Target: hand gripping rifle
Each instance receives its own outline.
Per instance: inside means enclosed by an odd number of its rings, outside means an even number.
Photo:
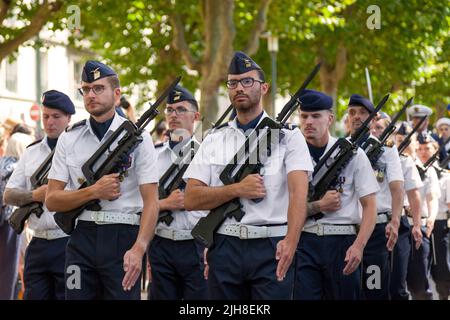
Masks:
[[[23,231],[25,223],[29,216],[34,213],[39,219],[43,212],[43,203],[35,201],[18,208],[13,212],[8,221],[11,226],[18,235]],[[36,170],[33,174],[30,179],[32,190],[36,189],[48,183],[47,177],[51,166],[52,160],[54,153],[54,149],[51,152],[40,166]]]
[[[270,157],[273,146],[279,143],[282,137],[280,130],[284,128],[286,122],[294,111],[300,106],[300,102],[299,98],[317,73],[320,67],[318,63],[303,84],[291,98],[278,115],[275,121],[268,117],[264,118],[249,135],[246,139],[244,144],[238,151],[230,162],[224,169],[220,175],[221,181],[226,185],[240,182],[246,177],[251,174],[259,173],[263,166],[262,158]],[[226,218],[233,217],[239,222],[245,213],[243,209],[238,197],[211,210],[207,216],[200,219],[191,232],[192,236],[208,248],[212,246],[214,242],[214,234]],[[271,130],[277,130],[280,134],[275,137],[271,134]],[[239,169],[237,164],[242,164]]]
[[[384,152],[384,147],[388,139],[395,130],[396,129],[395,124],[399,120],[400,116],[404,113],[413,100],[411,97],[404,105],[400,111],[396,115],[382,133],[378,139],[370,137],[366,141],[361,147],[365,152],[368,158],[371,163],[372,167],[375,167],[377,162],[381,156]]]
[[[157,100],[138,120],[135,125],[130,121],[124,121],[121,125],[101,146],[86,162],[81,168],[86,180],[79,188],[80,189],[93,185],[101,178],[105,175],[119,172],[121,180],[126,176],[127,164],[129,156],[143,140],[142,133],[150,121],[156,117],[158,113],[157,108],[161,104],[182,78],[178,77],[162,94]],[[64,212],[55,212],[54,218],[59,227],[66,233],[70,234],[74,229],[77,217],[85,210],[97,211],[102,210],[98,200],[92,200],[77,208]],[[107,158],[99,166],[94,172],[93,167],[104,154],[108,154]],[[113,143],[118,140],[117,146],[112,148]]]
[[[344,169],[357,152],[358,147],[366,136],[369,131],[369,127],[370,123],[389,98],[389,93],[381,100],[375,109],[353,135],[349,138],[339,138],[326,154],[322,157],[315,167],[313,174],[313,178],[310,184],[308,195],[308,202],[317,201],[321,199],[328,190],[337,189],[339,176]],[[312,216],[316,219],[320,219],[323,214],[319,213]]]
[[[183,179],[183,176],[200,145],[195,140],[191,139],[186,146],[180,150],[179,155],[175,161],[169,167],[161,177],[159,183],[158,191],[160,200],[165,199],[175,190],[185,188],[185,183]],[[172,222],[174,218],[172,216],[173,212],[170,210],[163,210],[159,212],[158,222],[163,222],[169,226]],[[222,124],[222,123],[233,108],[231,104],[216,122],[212,126],[208,134]]]

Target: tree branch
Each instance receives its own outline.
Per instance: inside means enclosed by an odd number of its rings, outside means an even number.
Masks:
[[[198,72],[199,66],[199,61],[195,59],[190,50],[185,38],[185,33],[184,26],[182,23],[180,15],[177,13],[175,13],[169,17],[173,28],[173,41],[172,43],[175,49],[179,51],[188,67],[192,70],[197,70]]]
[[[270,6],[271,0],[261,0],[260,5],[252,30],[249,34],[250,36],[244,50],[248,55],[252,55],[256,53],[259,48],[260,36],[265,29],[267,24],[267,14],[269,6]]]
[[[39,8],[36,13],[31,20],[29,25],[23,28],[21,33],[14,38],[6,42],[0,46],[0,61],[16,50],[17,50],[19,46],[28,40],[37,35],[49,19],[53,13],[58,11],[62,6],[62,1],[53,1],[49,3],[48,1],[44,1],[44,2]]]
[[[220,28],[221,36],[219,45],[214,55],[211,71],[208,76],[211,85],[217,85],[225,76],[228,65],[233,53],[233,43],[235,35],[235,27],[233,18],[234,6],[234,0],[222,0],[220,3],[220,12],[219,16],[220,22]]]
[[[11,0],[2,0],[0,3],[0,24],[1,26],[3,22],[7,15],[7,13],[9,9],[11,2]]]

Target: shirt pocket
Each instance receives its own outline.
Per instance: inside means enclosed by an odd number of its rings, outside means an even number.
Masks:
[[[82,171],[82,167],[86,161],[88,159],[82,159],[78,157],[74,154],[68,154],[67,157],[67,163],[71,184],[71,188],[78,189],[86,180],[86,179]]]

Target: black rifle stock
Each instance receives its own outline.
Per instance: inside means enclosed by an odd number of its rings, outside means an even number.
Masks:
[[[310,184],[308,195],[308,202],[317,201],[323,197],[328,190],[335,189],[338,183],[338,177],[356,153],[359,145],[369,131],[369,124],[390,97],[387,94],[379,103],[375,109],[353,135],[349,139],[345,138],[339,138],[336,142],[320,160],[315,167],[313,174],[313,178]],[[314,216],[319,219],[321,215],[320,213]]]
[[[43,210],[43,204],[40,202],[32,202],[16,209],[12,214],[8,220],[9,223],[16,233],[19,234],[23,231],[25,223],[29,216],[34,213],[38,217],[42,216]],[[48,183],[47,177],[51,166],[52,159],[54,154],[54,149],[43,162],[36,170],[33,174],[30,179],[32,190],[39,188],[39,187]]]
[[[275,120],[267,117],[262,120],[247,138],[244,144],[225,168],[219,177],[225,185],[240,182],[250,174],[259,173],[262,166],[261,155],[270,157],[272,145],[279,142],[278,136],[274,138],[271,134],[271,129],[281,130],[292,113],[299,107],[300,103],[299,99],[304,90],[318,72],[321,64],[317,64],[302,85],[283,108]],[[199,241],[209,249],[214,243],[214,234],[226,218],[233,217],[239,222],[245,213],[243,209],[238,197],[228,202],[224,203],[218,207],[213,209],[209,212],[208,216],[200,218],[191,233],[194,238]],[[242,164],[235,174],[233,174],[237,167],[238,162]],[[247,150],[250,146],[256,144],[252,151]]]
[[[400,116],[404,113],[413,100],[411,97],[404,105],[400,111],[396,115],[382,133],[378,139],[375,139],[371,137],[367,140],[365,144],[361,147],[365,152],[373,168],[377,162],[384,152],[384,147],[388,139],[395,130],[396,128],[395,124],[399,120]]]
[[[121,125],[100,147],[86,162],[81,168],[86,180],[78,189],[82,189],[94,184],[105,175],[114,173],[118,173],[122,179],[127,169],[126,164],[129,156],[143,140],[142,135],[147,124],[158,115],[157,108],[180,81],[181,77],[178,77],[162,94],[157,100],[138,120],[135,125],[130,121],[124,121]],[[54,217],[55,221],[58,225],[65,233],[70,234],[74,229],[77,217],[86,209],[93,211],[99,211],[101,207],[98,200],[92,200],[77,208],[64,212],[55,212]],[[92,169],[94,166],[104,154],[109,154],[99,166],[97,170]],[[108,152],[116,140],[118,140],[117,144],[112,151]]]

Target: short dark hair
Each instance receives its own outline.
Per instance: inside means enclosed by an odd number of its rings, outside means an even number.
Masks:
[[[117,75],[111,75],[113,76],[108,76],[107,79],[108,83],[110,84],[113,89],[120,88],[120,81]]]
[[[257,71],[260,78],[260,80],[264,81],[265,83],[265,74],[263,70],[259,69],[255,70]]]
[[[199,109],[197,101],[193,100],[188,100],[188,101],[194,110],[197,112],[199,111]]]

